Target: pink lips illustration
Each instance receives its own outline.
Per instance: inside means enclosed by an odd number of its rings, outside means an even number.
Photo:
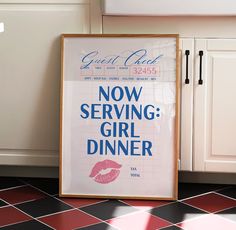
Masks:
[[[121,165],[114,161],[110,160],[105,160],[103,161],[97,162],[92,169],[92,170],[89,177],[92,177],[97,183],[106,184],[107,184],[113,181],[118,177],[120,173],[120,169],[122,165]],[[111,171],[105,174],[104,174],[99,173],[103,170],[107,170],[105,169],[111,169]]]

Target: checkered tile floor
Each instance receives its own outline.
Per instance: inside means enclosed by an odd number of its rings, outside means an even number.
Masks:
[[[177,230],[181,229],[192,230],[236,230],[236,186],[226,185],[194,184],[185,184],[183,183],[179,185],[179,200],[175,202],[157,201],[123,200],[88,199],[58,198],[58,179],[52,179],[6,178],[0,177],[0,229],[11,230],[47,230],[51,229],[64,230],[78,229],[89,230],[152,230],[156,229],[171,230]]]

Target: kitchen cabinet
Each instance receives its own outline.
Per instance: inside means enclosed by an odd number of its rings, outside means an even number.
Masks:
[[[176,33],[180,34],[180,61],[181,91],[180,170],[187,171],[224,172],[236,172],[236,142],[234,138],[236,134],[236,104],[234,100],[236,93],[235,87],[236,83],[236,32],[234,28],[236,23],[236,17],[205,17],[160,16],[150,17],[128,17],[102,16],[99,7],[99,0],[8,0],[0,0],[0,23],[4,24],[4,32],[0,33],[0,103],[1,111],[0,128],[0,164],[5,165],[23,165],[58,166],[59,106],[60,52],[60,43],[59,34],[64,33],[150,33],[161,34]],[[199,51],[203,51],[202,62],[202,76],[203,84],[198,84],[200,65]],[[186,74],[188,75],[189,83],[185,84]],[[186,68],[186,61],[188,55],[188,68]]]
[[[235,103],[236,93],[235,87],[236,83],[236,39],[195,39],[195,67],[194,90],[193,103],[194,107],[193,126],[193,171],[224,172],[236,172],[236,143],[235,139],[236,135],[236,101]],[[199,51],[203,51],[202,62],[202,71],[203,85],[199,84],[200,67],[199,66],[200,60]]]
[[[63,33],[87,33],[98,32],[99,23],[98,8],[90,7],[99,1],[79,0],[0,0],[0,22],[2,26],[2,31],[0,34],[0,105],[1,110],[0,121],[0,165],[35,166],[58,166],[59,132],[59,111],[60,89],[60,35]]]
[[[194,39],[180,39],[179,47],[180,49],[180,61],[181,69],[180,67],[181,85],[181,100],[180,107],[181,105],[180,112],[181,110],[180,117],[181,121],[180,122],[180,160],[179,169],[181,170],[192,171],[192,153],[193,155],[192,146],[193,142],[192,138],[193,134],[193,90],[194,68]]]
[[[235,140],[236,132],[236,104],[234,100],[236,97],[236,90],[234,89],[236,84],[236,39],[181,39],[180,43],[182,60],[182,69],[181,73],[182,77],[181,114],[181,170],[212,172],[236,172],[236,144]],[[187,77],[189,81],[185,82]]]

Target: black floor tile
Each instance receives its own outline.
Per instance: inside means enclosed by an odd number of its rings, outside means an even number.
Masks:
[[[203,184],[187,183],[180,183],[178,189],[178,194],[179,192],[178,199],[180,200],[194,196],[199,195],[203,193],[205,193],[218,190],[219,189],[227,187],[227,185],[208,184]]]
[[[35,220],[31,220],[31,221],[24,222],[12,225],[11,225],[4,227],[0,228],[3,230],[51,230],[53,229]]]
[[[222,211],[218,213],[216,213],[222,217],[229,219],[236,222],[236,207],[232,208]]]
[[[92,205],[82,208],[80,208],[81,210],[86,212],[98,218],[103,220],[107,220],[112,218],[120,216],[133,212],[137,211],[138,209],[135,208],[121,202],[117,200],[110,200],[103,202]]]
[[[75,230],[117,230],[117,229],[105,223],[101,223],[93,225],[90,226],[77,229]]]
[[[169,227],[163,228],[160,230],[182,230],[182,228],[175,226],[171,226]]]
[[[38,217],[63,211],[67,210],[72,209],[70,206],[65,204],[54,198],[49,197],[25,203],[17,205],[16,206],[16,207],[28,214],[34,217]]]
[[[3,189],[11,188],[14,187],[23,185],[25,184],[16,178],[4,177],[0,177],[0,190]]]
[[[187,205],[180,202],[176,202],[164,206],[155,208],[148,211],[150,213],[154,215],[162,218],[172,223],[178,223],[183,221],[187,219],[195,217],[205,213],[205,212]]]
[[[59,183],[58,179],[52,178],[26,178],[22,180],[30,184],[39,189],[51,195],[55,195],[59,193]]]
[[[0,207],[6,206],[8,204],[4,202],[5,201],[0,200]]]
[[[53,229],[35,220],[31,220],[31,221],[24,222],[12,225],[11,225],[4,227],[0,228],[3,230],[51,230]]]
[[[219,191],[216,191],[219,193],[235,199],[236,199],[236,186],[233,186],[225,189],[223,189]]]

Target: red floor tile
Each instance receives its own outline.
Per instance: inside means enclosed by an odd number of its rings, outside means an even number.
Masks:
[[[159,201],[143,200],[121,200],[121,201],[138,209],[145,210],[153,208],[162,206],[171,203],[167,201]]]
[[[132,229],[139,230],[154,230],[165,227],[170,225],[172,224],[160,218],[153,216],[148,213],[144,212],[140,212],[142,213],[132,214],[116,218],[106,221],[108,223],[123,230],[128,230]]]
[[[12,224],[29,220],[31,220],[31,218],[18,210],[12,207],[2,207],[4,208],[0,208],[0,226],[2,226]]]
[[[104,201],[105,201],[107,200],[97,199],[87,199],[71,198],[61,198],[59,199],[66,203],[76,208],[84,207],[89,205]]]
[[[68,211],[61,213],[53,215],[47,216],[48,217],[39,218],[39,220],[52,227],[58,230],[71,230],[77,228],[83,227],[89,225],[90,225],[101,222],[101,221],[80,211],[78,210],[71,210],[73,211]]]
[[[24,186],[22,187],[0,191],[0,198],[6,201],[11,204],[21,203],[22,202],[39,199],[47,196],[43,193],[29,186]]]
[[[201,217],[178,224],[181,227],[185,230],[224,230],[222,229],[229,230],[235,230],[236,228],[236,223],[231,222],[214,214],[206,214]]]
[[[226,209],[227,208],[235,207],[236,205],[236,200],[231,199],[214,193],[209,193],[211,194],[204,195],[197,197],[185,200],[183,202],[187,204],[191,205],[209,212],[214,212]]]

